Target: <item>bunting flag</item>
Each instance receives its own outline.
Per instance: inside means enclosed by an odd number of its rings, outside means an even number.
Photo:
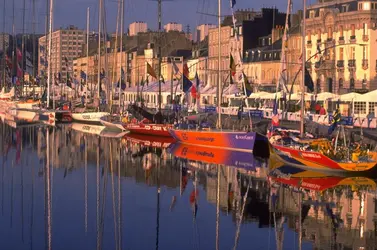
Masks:
[[[252,94],[253,90],[251,85],[248,80],[247,77],[244,72],[242,72],[244,80],[244,84],[243,89],[244,87],[244,94],[245,92],[248,98],[251,94]]]
[[[192,86],[191,89],[191,95],[194,100],[197,99],[197,90],[195,86]]]
[[[231,53],[230,55],[230,66],[229,66],[230,68],[231,76],[234,76],[236,73],[236,65],[233,57]]]
[[[87,76],[85,72],[82,70],[80,72],[80,77],[82,80],[86,80]]]
[[[198,74],[196,71],[195,77],[196,83],[197,97],[199,100],[199,96],[200,84],[200,80],[198,76]]]
[[[174,60],[172,61],[172,65],[174,72],[174,73],[176,76],[179,72],[179,69]]]
[[[157,78],[156,74],[151,65],[147,62],[147,73],[154,78],[157,79]]]
[[[231,7],[233,8],[235,6],[236,2],[236,0],[231,0]]]
[[[18,47],[16,50],[17,61],[19,62],[22,61],[22,53],[20,49]]]
[[[183,75],[183,92],[186,93],[188,92],[193,85],[191,81],[190,81],[186,75]]]
[[[341,114],[340,116],[339,108],[338,108],[334,111],[333,116],[333,118],[332,123],[329,128],[328,131],[328,135],[331,135],[336,128],[341,119]]]
[[[310,92],[313,92],[314,90],[314,83],[309,72],[305,66],[305,83],[304,83],[306,87],[307,87]]]
[[[183,75],[187,77],[188,79],[189,77],[189,69],[187,63],[185,63],[183,67]]]

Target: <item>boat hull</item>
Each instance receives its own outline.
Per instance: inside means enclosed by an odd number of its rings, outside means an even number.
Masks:
[[[86,113],[72,113],[72,119],[76,121],[85,122],[94,122],[99,123],[101,122],[101,118],[105,116],[110,115],[109,113],[105,112],[88,112]]]
[[[101,124],[107,128],[108,129],[118,131],[125,131],[126,129],[124,127],[122,122],[118,121],[108,121],[106,118],[108,117],[101,117],[100,120]]]
[[[269,154],[268,142],[266,137],[254,132],[244,132],[222,131],[218,130],[210,131],[201,131],[179,130],[175,130],[171,129],[169,131],[174,138],[179,142],[191,145],[195,145],[228,150],[251,152],[256,156],[267,158]]]
[[[130,130],[130,133],[146,135],[154,136],[167,137],[172,137],[168,130],[172,128],[172,125],[166,124],[144,124],[140,123],[138,124],[134,124],[130,123],[132,124],[127,124],[124,126],[126,130]]]
[[[339,162],[335,161],[324,155],[318,152],[308,151],[302,151],[288,147],[277,145],[272,145],[274,152],[274,156],[276,160],[288,165],[296,167],[301,169],[314,171],[335,172],[357,172],[368,171],[374,168],[377,164],[377,153],[375,152],[370,153],[371,161],[369,162]]]
[[[132,143],[138,144],[142,146],[152,147],[159,148],[166,148],[170,146],[174,141],[175,140],[171,137],[156,137],[148,135],[136,134],[128,134],[124,136],[124,140],[122,140],[123,142],[128,141]]]

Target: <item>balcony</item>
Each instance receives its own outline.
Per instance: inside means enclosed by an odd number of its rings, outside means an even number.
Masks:
[[[340,36],[342,37],[339,37],[339,42],[338,40],[339,44],[344,44],[345,43],[344,36]]]
[[[367,59],[363,59],[362,62],[362,66],[363,70],[367,70],[369,65],[368,64],[368,60]]]
[[[356,36],[354,35],[352,36],[350,36],[350,43],[355,43],[356,41]]]
[[[369,36],[368,35],[364,35],[363,34],[362,39],[364,42],[368,42],[369,40]]]
[[[338,60],[337,63],[337,67],[340,68],[344,68],[344,60]]]
[[[356,60],[354,59],[350,59],[352,60],[348,60],[348,68],[353,69],[356,67]]]

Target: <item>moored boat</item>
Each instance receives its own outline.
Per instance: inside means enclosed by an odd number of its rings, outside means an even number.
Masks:
[[[108,129],[118,131],[124,131],[126,130],[120,116],[108,115],[110,116],[104,116],[100,118],[100,123]]]
[[[107,116],[110,114],[106,112],[83,112],[81,113],[72,113],[72,119],[76,121],[83,122],[88,122],[101,123],[101,117]]]
[[[269,145],[268,141],[266,137],[258,133],[254,132],[240,132],[221,130],[210,130],[204,131],[188,130],[184,130],[170,129],[169,131],[173,137],[178,141],[186,144],[206,147],[237,151],[252,152],[256,156],[264,158],[269,158]]]
[[[124,128],[134,134],[139,134],[152,136],[167,137],[172,137],[170,131],[169,133],[169,129],[173,128],[173,126],[169,124],[153,124],[141,122],[137,123],[128,123],[124,125]]]
[[[142,146],[152,147],[161,148],[168,148],[173,142],[174,144],[174,139],[171,137],[166,137],[162,136],[160,137],[156,137],[148,135],[136,134],[130,134],[132,133],[125,135],[123,139],[122,140],[123,143],[129,142],[133,144],[138,144]]]

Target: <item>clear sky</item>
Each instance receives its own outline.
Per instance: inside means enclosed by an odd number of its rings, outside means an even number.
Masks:
[[[195,26],[204,23],[210,23],[217,24],[217,18],[213,16],[217,13],[217,0],[163,0],[162,5],[162,23],[175,22],[183,24],[183,26],[189,25],[192,32]],[[98,0],[54,0],[55,4],[54,13],[54,29],[72,24],[84,29],[86,26],[86,10],[88,6],[91,10],[90,21],[91,30],[97,30],[98,26]],[[148,23],[148,27],[152,29],[157,29],[157,1],[153,0],[125,0],[125,30],[127,31],[128,24],[134,21],[144,21]],[[46,0],[25,0],[26,4],[25,27],[26,33],[32,32],[32,2],[35,1],[36,19],[37,33],[44,33],[46,9]],[[15,4],[15,29],[16,33],[22,33],[23,0],[5,0],[6,5],[5,10],[5,28],[7,32],[12,32],[13,1]],[[274,5],[282,11],[286,11],[287,0],[268,0],[258,1],[238,0],[234,9],[245,9],[250,8],[259,9],[263,7],[273,7]],[[117,0],[104,0],[107,13],[107,22],[108,32],[114,32],[116,27]],[[222,0],[222,15],[230,14],[230,4],[228,0]],[[2,33],[3,27],[3,0],[0,0],[1,17],[0,22],[0,30]],[[301,8],[301,1],[294,0],[294,10]],[[205,15],[197,12],[207,13],[211,15]]]

